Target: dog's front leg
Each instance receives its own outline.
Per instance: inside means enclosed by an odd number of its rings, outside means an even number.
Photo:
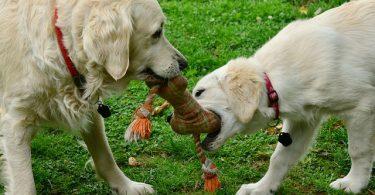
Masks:
[[[31,149],[30,144],[34,133],[35,133],[33,129],[27,125],[26,117],[21,116],[18,114],[12,114],[6,113],[1,119],[0,125],[1,131],[2,150],[3,154],[4,163],[2,169],[4,178],[6,182],[5,190],[6,190],[5,194],[10,195],[14,195],[23,194],[27,195],[32,194],[36,194],[35,184],[32,171],[31,154]]]
[[[99,114],[95,113],[93,116],[93,122],[88,130],[82,131],[81,134],[93,159],[95,165],[95,169],[98,175],[108,182],[110,186],[116,194],[127,195],[150,194],[154,192],[151,186],[146,184],[132,181],[127,177],[123,173],[117,165],[115,161],[108,143],[105,133],[103,120]]]
[[[348,151],[351,158],[352,164],[349,173],[344,178],[340,178],[330,184],[332,188],[345,191],[349,193],[360,193],[368,184],[371,178],[371,173],[373,169],[373,164],[375,156],[375,113],[368,112],[356,111],[350,115],[346,115],[345,121],[347,126],[348,138]]]
[[[237,193],[237,195],[258,194],[272,194],[276,191],[287,172],[299,159],[305,152],[309,146],[311,141],[314,136],[314,130],[316,125],[312,126],[304,122],[300,122],[298,123],[286,120],[285,119],[282,132],[289,132],[293,140],[292,144],[286,147],[279,143],[278,144],[275,151],[272,155],[268,171],[262,179],[256,183],[242,185],[240,189]]]

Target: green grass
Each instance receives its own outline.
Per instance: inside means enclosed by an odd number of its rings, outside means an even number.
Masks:
[[[341,4],[344,0],[307,1],[265,0],[161,0],[160,3],[168,18],[166,34],[172,43],[188,58],[190,65],[185,74],[189,79],[190,88],[204,75],[226,63],[229,59],[241,56],[249,56],[287,24],[292,21],[301,18],[312,17],[318,8],[325,10]],[[191,137],[175,135],[165,121],[167,114],[153,119],[154,128],[150,141],[135,143],[124,143],[123,134],[131,119],[132,112],[145,98],[148,89],[141,83],[135,82],[130,85],[129,90],[120,96],[114,97],[108,101],[112,107],[114,115],[106,121],[107,135],[112,149],[117,162],[127,176],[134,180],[152,184],[159,194],[169,194],[202,193],[202,186],[200,166],[198,162]],[[84,166],[89,157],[88,153],[78,145],[75,137],[58,130],[41,132],[32,143],[33,163],[34,175],[38,193],[43,194],[107,194],[111,191],[106,183],[97,179],[93,170]],[[347,153],[347,136],[344,128],[338,119],[332,118],[322,125],[321,131],[310,153],[294,168],[289,173],[279,190],[277,194],[314,194],[318,193],[341,194],[341,192],[331,190],[328,186],[331,181],[346,174],[350,167],[350,159]],[[218,194],[234,194],[239,188],[241,184],[255,182],[260,179],[267,169],[270,157],[277,142],[277,138],[260,131],[253,135],[243,135],[234,137],[220,150],[210,155],[221,171],[220,177],[223,188]],[[144,165],[138,167],[132,167],[127,164],[129,157],[134,157]],[[309,10],[307,16],[299,12],[299,6],[306,4]],[[375,190],[375,180],[373,175],[368,189]]]

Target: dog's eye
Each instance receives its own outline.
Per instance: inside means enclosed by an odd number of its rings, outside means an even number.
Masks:
[[[152,36],[153,39],[157,39],[161,37],[163,30],[164,29],[158,29]]]
[[[201,90],[197,90],[196,94],[195,92],[195,97],[200,97],[201,95],[205,90],[206,89],[199,89]]]

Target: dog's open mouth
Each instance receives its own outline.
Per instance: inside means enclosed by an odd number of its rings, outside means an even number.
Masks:
[[[148,85],[150,86],[157,85],[163,83],[165,83],[169,80],[167,79],[162,77],[156,74],[152,69],[148,68],[141,72],[143,80],[145,80]]]
[[[166,80],[166,79],[156,74],[152,69],[148,68],[144,70],[140,73],[146,77],[146,79],[150,78],[150,79],[165,80]]]

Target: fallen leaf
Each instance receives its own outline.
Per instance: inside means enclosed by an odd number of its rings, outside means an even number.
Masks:
[[[278,133],[277,129],[273,127],[270,127],[266,129],[266,133],[269,135],[277,135]]]
[[[142,164],[138,162],[137,161],[134,157],[129,157],[128,162],[129,165],[132,166],[139,166]]]
[[[308,12],[308,8],[306,6],[302,6],[299,8],[299,12],[302,14],[307,15]]]
[[[262,18],[258,16],[257,15],[256,19],[258,23],[262,22]]]

